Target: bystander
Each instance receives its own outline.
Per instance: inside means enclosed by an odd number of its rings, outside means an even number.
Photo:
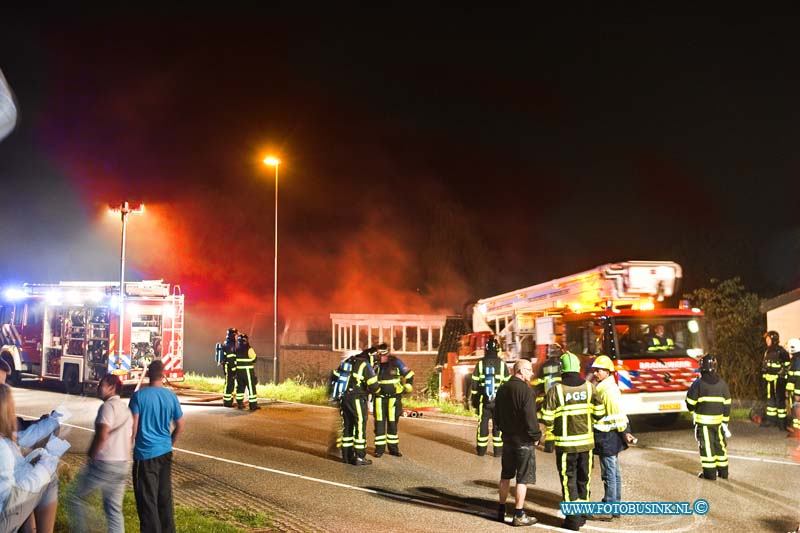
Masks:
[[[72,527],[74,531],[85,531],[89,529],[86,514],[88,506],[87,498],[97,490],[101,492],[108,533],[121,533],[125,531],[122,507],[126,479],[130,467],[132,416],[127,406],[120,398],[122,385],[118,377],[112,374],[107,374],[98,383],[98,393],[103,402],[98,411],[95,423],[95,432],[88,451],[88,461],[78,474],[69,502]]]
[[[172,447],[184,428],[183,414],[176,395],[163,387],[163,363],[159,360],[155,360],[148,367],[150,385],[135,392],[130,401],[130,409],[133,414],[133,481],[137,510],[142,531],[167,533],[175,531],[174,515],[171,480]]]
[[[524,504],[528,484],[535,484],[536,478],[535,448],[541,438],[541,433],[537,419],[535,397],[529,383],[533,373],[531,362],[521,358],[514,364],[514,374],[497,392],[493,414],[493,425],[502,431],[503,437],[502,467],[499,485],[499,498],[498,517],[499,521],[505,521],[505,507],[510,488],[510,480],[516,477],[515,494],[515,509],[511,525],[518,526],[534,525],[537,521],[536,517],[525,515]]]

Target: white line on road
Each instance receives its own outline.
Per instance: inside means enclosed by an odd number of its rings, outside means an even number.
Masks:
[[[756,462],[762,462],[776,464],[795,466],[800,466],[797,462],[789,461],[743,456],[733,455],[729,454],[728,458],[738,459]],[[639,448],[646,449],[658,450],[697,455],[698,451],[696,450],[688,450],[651,446],[639,446]]]

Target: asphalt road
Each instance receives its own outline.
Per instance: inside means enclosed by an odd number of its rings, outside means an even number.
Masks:
[[[401,458],[385,455],[366,468],[341,464],[331,449],[339,413],[331,408],[272,402],[256,412],[237,411],[214,405],[184,405],[186,432],[177,445],[177,463],[223,481],[330,531],[505,531],[508,526],[489,520],[495,511],[500,464],[499,458],[475,456],[474,448],[475,423],[469,420],[432,418],[403,419],[400,424]],[[623,501],[693,502],[703,498],[710,504],[707,515],[673,516],[629,516],[609,522],[588,522],[583,531],[790,531],[800,522],[800,463],[796,462],[797,444],[776,429],[761,429],[749,422],[732,422],[729,446],[731,479],[712,482],[695,478],[701,466],[690,424],[684,423],[667,431],[647,428],[641,420],[633,419],[640,445],[622,453]],[[18,413],[34,417],[62,405],[73,414],[60,433],[72,443],[72,451],[87,449],[99,400],[19,387],[14,392]],[[553,454],[537,453],[537,483],[528,490],[526,509],[540,520],[536,528],[557,530],[563,519],[557,514],[561,493]],[[598,465],[592,473],[592,500],[601,500],[603,489]]]

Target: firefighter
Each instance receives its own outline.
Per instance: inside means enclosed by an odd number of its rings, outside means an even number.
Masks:
[[[256,391],[257,380],[254,371],[254,366],[257,356],[253,348],[250,346],[247,334],[239,334],[235,352],[236,356],[236,373],[237,379],[236,398],[239,409],[244,409],[244,402],[247,390],[249,409],[252,411],[259,409]]]
[[[217,364],[223,366],[225,378],[225,383],[223,389],[223,403],[224,407],[233,407],[233,402],[236,385],[236,343],[238,332],[237,328],[229,328],[227,331],[225,341],[217,344]]]
[[[594,452],[599,458],[605,493],[602,502],[617,502],[621,501],[622,479],[620,464],[618,455],[636,440],[630,431],[629,420],[621,408],[622,396],[614,378],[616,370],[613,362],[607,355],[598,355],[592,363],[591,371],[595,379],[596,389],[603,402],[605,415],[593,425],[595,444]],[[614,515],[604,517],[610,520]],[[600,519],[600,515],[595,515],[595,519]]]
[[[693,412],[695,428],[695,437],[698,442],[703,470],[697,476],[712,481],[718,477],[728,479],[728,462],[726,441],[731,435],[727,425],[730,417],[731,397],[727,383],[717,375],[717,360],[714,355],[708,354],[702,358],[700,365],[701,377],[695,380],[687,392],[686,402],[688,410]]]
[[[786,378],[790,360],[788,354],[784,348],[779,345],[779,334],[775,331],[768,331],[764,336],[766,347],[762,363],[762,372],[761,376],[764,382],[766,401],[766,410],[764,419],[760,427],[776,426],[780,429],[786,429],[786,404],[785,400]]]
[[[560,371],[561,373],[560,357],[564,352],[562,348],[557,342],[548,346],[548,356],[541,368],[541,376],[533,381],[533,384],[536,389],[536,394],[537,410],[541,411],[541,404],[548,390],[561,381]],[[554,450],[554,436],[551,431],[546,431],[543,451],[551,454]]]
[[[390,353],[386,342],[377,346],[378,364],[378,369],[376,373],[378,378],[379,390],[374,396],[373,408],[374,416],[375,450],[375,457],[381,457],[387,444],[390,455],[401,457],[402,454],[399,449],[398,422],[402,412],[401,394],[412,392],[414,372],[401,360]]]
[[[672,350],[675,348],[673,339],[665,334],[665,328],[663,324],[657,324],[654,328],[654,334],[647,339],[648,348],[647,348],[648,352],[655,352]]]
[[[378,379],[370,362],[370,348],[358,353],[344,360],[335,373],[337,379],[344,382],[340,406],[340,412],[342,419],[342,434],[341,445],[343,462],[359,466],[372,464],[372,461],[366,458],[366,428],[368,412],[367,402],[369,393],[375,393],[379,390]]]
[[[553,432],[556,457],[556,464],[562,484],[562,500],[566,502],[588,502],[590,495],[590,484],[593,450],[595,446],[592,423],[605,415],[602,400],[593,385],[580,377],[580,361],[576,355],[566,351],[561,357],[561,381],[549,390],[545,396],[541,418],[547,430]],[[582,515],[566,515],[562,528],[577,530],[586,523]]]
[[[787,383],[786,388],[791,411],[792,424],[791,426],[792,432],[795,437],[800,437],[800,339],[796,338],[791,338],[787,344],[788,350],[792,357],[787,375]]]
[[[478,411],[479,423],[477,429],[477,440],[476,449],[478,457],[486,455],[489,438],[489,422],[493,417],[494,403],[497,390],[502,384],[510,379],[510,374],[504,361],[498,357],[499,345],[496,339],[492,338],[486,343],[484,356],[476,365],[472,375],[471,398],[471,405]],[[501,432],[493,423],[492,432],[493,456],[501,457],[503,444]]]

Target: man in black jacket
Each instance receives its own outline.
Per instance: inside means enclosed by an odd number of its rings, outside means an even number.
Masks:
[[[525,515],[524,504],[528,484],[535,484],[535,448],[541,437],[536,411],[535,397],[529,383],[533,373],[530,361],[522,359],[515,363],[514,374],[497,392],[493,417],[494,426],[500,429],[503,433],[502,471],[499,486],[499,498],[498,519],[505,522],[505,506],[510,487],[510,480],[516,476],[515,497],[515,510],[512,522],[513,526],[523,526],[532,525],[537,522],[536,517]]]

